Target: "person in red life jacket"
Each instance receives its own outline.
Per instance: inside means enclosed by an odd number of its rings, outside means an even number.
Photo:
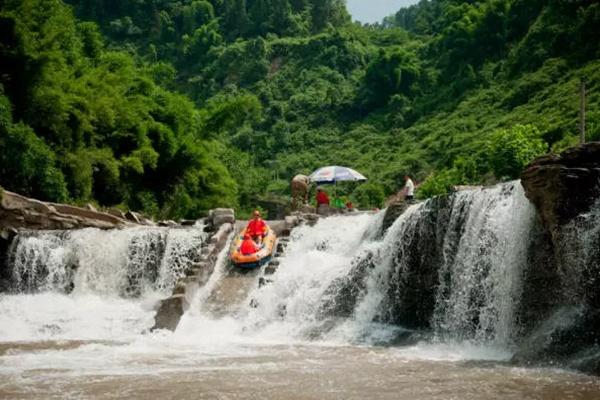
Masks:
[[[240,250],[243,256],[244,255],[250,255],[255,254],[258,250],[259,252],[260,248],[251,237],[250,235],[246,234],[240,246]]]
[[[247,225],[245,233],[251,237],[254,240],[259,243],[260,243],[267,234],[268,229],[265,221],[260,218],[260,213],[257,209],[254,213],[254,217]]]

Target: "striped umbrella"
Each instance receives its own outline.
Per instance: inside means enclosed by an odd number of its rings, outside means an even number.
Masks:
[[[341,181],[364,181],[368,179],[358,172],[350,168],[341,166],[328,166],[320,168],[313,172],[310,176],[311,181],[319,184],[322,183],[335,183]]]

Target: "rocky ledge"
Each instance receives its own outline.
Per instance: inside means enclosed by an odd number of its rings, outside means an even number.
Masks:
[[[125,219],[125,214],[121,217],[111,214],[94,210],[93,207],[85,208],[62,204],[45,202],[25,197],[3,189],[0,193],[0,231],[13,231],[19,229],[71,229],[87,227],[94,227],[103,229],[116,228],[128,225],[133,223]]]
[[[533,161],[522,174],[521,181],[524,188],[526,197],[534,204],[544,225],[554,232],[558,226],[563,225],[579,215],[588,211],[600,196],[600,142],[592,142],[571,148],[558,155],[553,154],[541,157]]]

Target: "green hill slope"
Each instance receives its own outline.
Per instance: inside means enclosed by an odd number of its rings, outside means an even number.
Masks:
[[[65,175],[67,195],[78,201],[93,197],[103,204],[124,203],[168,215],[187,215],[220,202],[251,208],[259,196],[287,196],[289,178],[327,164],[344,164],[358,169],[370,178],[366,185],[345,185],[338,190],[363,207],[380,206],[384,197],[398,190],[405,173],[424,181],[421,196],[443,193],[453,184],[487,183],[516,177],[523,164],[546,150],[562,148],[577,142],[578,84],[583,77],[588,81],[588,139],[600,139],[598,86],[600,81],[600,6],[593,1],[527,0],[495,0],[477,1],[425,0],[386,19],[380,26],[352,25],[341,0],[241,0],[122,2],[103,0],[70,1],[78,19],[96,22],[107,43],[100,52],[128,57],[135,74],[143,74],[154,89],[140,94],[140,99],[157,102],[152,90],[178,92],[169,96],[184,105],[187,124],[173,130],[173,119],[161,118],[158,122],[169,126],[176,141],[194,131],[194,142],[201,142],[206,164],[198,163],[197,173],[159,174],[156,182],[153,163],[141,162],[141,175],[150,177],[140,196],[135,179],[126,173],[128,158],[143,144],[124,151],[99,138],[115,134],[99,128],[100,113],[90,118],[90,148],[111,147],[118,172],[119,195],[110,199],[98,194],[115,189],[107,182],[95,190],[73,191],[64,154],[75,151],[63,142],[55,142],[22,110],[20,92],[6,90],[8,100],[15,104],[15,121],[24,120],[56,156],[54,170]],[[147,117],[131,122],[129,129],[158,121],[150,112]],[[88,22],[75,22],[78,31],[97,32]],[[159,141],[141,136],[141,140],[158,153]],[[187,192],[187,188],[207,179],[212,183]],[[41,2],[30,0],[23,2],[32,8]],[[10,0],[1,15],[10,16]],[[80,80],[78,72],[65,79]],[[100,177],[91,176],[93,189]],[[82,44],[91,40],[79,33]],[[96,66],[92,56],[82,56]],[[192,107],[182,95],[195,102]],[[1,83],[10,89],[10,80]],[[121,103],[125,109],[134,105]]]

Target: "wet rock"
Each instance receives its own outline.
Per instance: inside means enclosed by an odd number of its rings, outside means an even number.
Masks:
[[[298,216],[292,215],[294,216],[286,216],[284,220],[284,227],[283,231],[287,233],[285,236],[289,236],[289,234],[293,228],[294,228],[300,224],[300,220]]]
[[[174,227],[178,226],[177,222],[176,222],[172,220],[163,220],[158,222],[158,226],[165,227]]]
[[[340,316],[346,317],[351,315],[361,294],[365,291],[367,280],[371,270],[383,262],[392,262],[393,266],[382,277],[387,286],[384,293],[382,302],[385,306],[376,318],[378,322],[390,323],[411,329],[430,329],[440,277],[439,271],[444,262],[451,262],[450,256],[455,253],[460,240],[444,243],[445,239],[454,235],[449,230],[452,226],[465,226],[461,221],[466,217],[466,212],[458,217],[456,225],[449,224],[453,208],[452,197],[444,196],[432,199],[423,206],[418,219],[404,226],[395,233],[394,242],[394,257],[389,261],[385,261],[388,255],[370,252],[357,259],[348,275],[334,281],[323,296],[328,299],[321,307],[320,313],[323,317]],[[455,235],[460,238],[460,231]]]
[[[225,223],[221,224],[217,232],[211,237],[209,242],[212,244],[217,246],[221,246],[227,239],[233,228],[232,224],[228,223]]]
[[[6,291],[9,287],[10,277],[11,274],[7,267],[8,250],[13,239],[16,234],[16,230],[12,229],[0,229],[0,292]]]
[[[139,224],[141,224],[142,216],[139,214],[133,211],[129,210],[125,215],[126,219],[132,222]]]
[[[260,288],[264,286],[269,283],[272,283],[273,281],[269,279],[267,279],[263,277],[259,277],[258,283],[258,287]]]
[[[565,306],[556,310],[550,317],[545,320],[523,340],[512,359],[512,363],[532,365],[552,366],[559,365],[569,367],[593,374],[600,375],[600,350],[598,340],[600,336],[600,312],[588,310],[580,306]]]
[[[559,226],[568,222],[575,217],[588,211],[600,196],[600,142],[592,142],[568,149],[559,155],[547,155],[534,160],[522,173],[521,182],[525,190],[526,197],[534,204],[543,223],[552,233]]]
[[[222,225],[226,223],[231,224],[235,223],[235,215],[233,209],[225,208],[216,208],[218,209],[211,210],[207,219],[213,228],[214,229],[218,229]]]
[[[90,203],[87,203],[85,207],[86,209],[94,212],[98,212],[98,211],[95,206]]]
[[[157,226],[157,225],[153,220],[143,217],[142,217],[140,221],[141,224],[147,226]]]
[[[197,224],[198,223],[200,223],[204,220],[200,219],[196,220],[197,219],[184,219],[180,220],[179,224],[183,226],[193,226]]]
[[[270,266],[274,266],[275,267],[280,265],[280,261],[278,259],[274,259],[272,260],[271,260],[269,264]]]
[[[187,304],[185,294],[176,294],[162,301],[155,317],[155,324],[152,330],[161,329],[167,329],[173,331],[176,329],[180,319],[188,305]]]
[[[116,208],[109,208],[107,211],[107,213],[121,219],[125,220],[127,219],[124,212]]]
[[[281,254],[282,253],[284,252],[287,246],[287,243],[279,242],[277,243],[276,252]]]
[[[385,213],[382,225],[382,230],[381,235],[383,236],[387,230],[395,221],[400,215],[404,213],[409,206],[407,202],[403,201],[400,201],[389,204],[385,212]]]
[[[186,286],[186,284],[185,283],[180,281],[180,282],[177,283],[173,291],[173,295],[181,294],[185,294]]]

